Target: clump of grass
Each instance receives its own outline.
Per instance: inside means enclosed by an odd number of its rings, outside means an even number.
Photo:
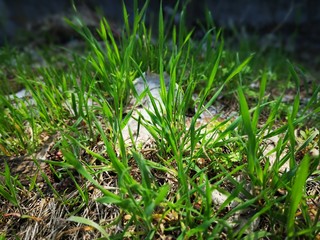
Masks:
[[[292,106],[285,119],[279,117],[281,97],[274,100],[266,98],[269,76],[268,70],[261,70],[259,92],[249,101],[246,92],[248,87],[244,77],[251,74],[250,63],[254,58],[250,52],[242,62],[236,55],[230,63],[230,53],[224,49],[224,42],[220,32],[210,30],[199,43],[192,39],[192,33],[183,28],[182,24],[168,35],[160,6],[158,24],[157,41],[153,41],[153,33],[145,25],[143,20],[147,6],[147,2],[139,12],[136,7],[133,23],[129,23],[127,10],[123,4],[124,31],[121,40],[116,40],[106,19],[102,19],[97,30],[99,41],[79,19],[66,21],[86,40],[88,51],[80,55],[75,54],[73,63],[67,60],[70,65],[65,72],[53,67],[44,67],[35,72],[22,72],[18,75],[30,96],[26,99],[9,99],[5,95],[0,95],[0,103],[4,113],[0,118],[0,150],[6,163],[3,171],[4,181],[0,191],[1,200],[11,205],[11,209],[25,215],[24,186],[10,174],[10,161],[16,160],[16,156],[26,155],[31,156],[53,195],[52,202],[47,204],[48,209],[59,206],[59,217],[67,221],[67,229],[77,228],[72,237],[80,237],[86,234],[107,239],[172,237],[177,238],[271,238],[279,236],[312,238],[319,233],[319,210],[312,217],[309,212],[310,202],[306,190],[306,181],[309,176],[316,174],[320,156],[311,157],[306,154],[299,158],[298,153],[309,148],[317,139],[316,131],[312,133],[298,146],[294,131],[319,109],[299,115],[299,79],[289,64],[290,75],[296,83],[297,92]],[[150,97],[152,108],[147,110],[149,121],[140,113],[139,124],[147,129],[154,140],[152,147],[128,147],[123,138],[123,130],[136,110],[132,108],[128,110],[130,94],[137,98],[134,107],[140,105],[144,96]],[[133,80],[147,71],[159,73],[161,108],[148,88],[138,97]],[[228,117],[222,112],[200,125],[199,120],[208,109],[219,102],[225,93],[236,98],[238,114]],[[32,233],[51,238],[67,235],[70,231],[58,225],[59,234],[53,233],[46,224],[53,219],[41,213],[34,216],[28,214],[33,221],[42,218],[43,229]],[[27,193],[34,189],[44,198],[47,193],[39,186],[34,178],[30,183]],[[281,136],[270,152],[265,151],[264,142],[274,136]],[[214,189],[226,195],[224,201],[219,205],[212,196]],[[22,229],[16,224],[4,234],[10,237],[15,230],[23,236]],[[54,136],[51,147],[44,148],[48,136]],[[187,118],[187,112],[191,105],[196,108],[192,116]],[[166,87],[165,72],[170,75],[170,83]],[[285,173],[281,168],[288,161],[290,166]],[[47,164],[45,170],[39,166],[43,161]],[[2,214],[2,224],[8,216]],[[43,148],[45,153],[38,157]],[[213,40],[215,47],[211,48]]]

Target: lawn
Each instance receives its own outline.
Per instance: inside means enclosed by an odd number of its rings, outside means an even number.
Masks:
[[[140,10],[136,10],[131,24],[125,6],[123,12],[124,23],[119,34],[115,34],[112,25],[103,17],[97,31],[89,29],[79,17],[66,19],[67,24],[83,39],[75,45],[21,49],[8,46],[0,48],[0,80],[3,87],[0,91],[0,239],[285,239],[320,239],[319,204],[320,187],[319,148],[320,87],[309,73],[280,49],[251,49],[248,40],[232,48],[221,30],[215,28],[208,13],[208,28],[201,39],[194,37],[193,32],[186,29],[181,15],[180,25],[175,26],[172,21],[164,21],[161,7],[156,31],[143,23],[147,4]]]

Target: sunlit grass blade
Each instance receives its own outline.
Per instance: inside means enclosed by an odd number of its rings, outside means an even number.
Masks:
[[[308,176],[309,170],[310,159],[308,155],[306,155],[301,162],[296,173],[293,183],[292,189],[287,202],[288,208],[287,228],[287,232],[289,237],[293,237],[295,234],[295,216],[300,203],[305,191],[306,180]]]
[[[253,232],[248,234],[243,238],[241,239],[246,240],[260,239],[269,238],[267,237],[271,236],[273,235],[269,232],[265,231],[259,231],[257,232]]]
[[[101,233],[104,238],[109,239],[109,234],[108,234],[103,227],[93,221],[89,219],[84,218],[82,217],[72,216],[68,218],[67,221],[71,221],[87,225],[92,227],[96,229]]]
[[[254,55],[252,54],[244,60],[240,65],[235,68],[237,69],[234,69],[228,77],[227,76],[226,82],[229,82],[231,79],[242,71],[243,71],[244,67],[250,62]]]
[[[152,177],[150,171],[148,167],[145,163],[145,160],[136,152],[132,152],[133,156],[133,157],[137,163],[139,168],[141,171],[142,178],[142,182],[143,186],[147,189],[151,189],[151,181],[150,181]]]
[[[201,105],[203,105],[205,99],[204,98],[207,97],[207,96],[209,92],[212,88],[213,82],[214,84],[215,77],[217,73],[219,66],[223,50],[223,41],[221,41],[216,57],[214,60],[214,64],[211,72],[206,86],[203,94],[203,99],[201,99],[200,104]]]
[[[15,206],[19,206],[19,201],[17,197],[18,196],[16,187],[15,182],[16,180],[11,175],[9,166],[6,161],[5,163],[4,180],[5,184],[3,186],[1,183],[0,188],[0,195],[2,196]]]
[[[248,105],[242,90],[239,86],[238,91],[238,92],[240,108],[241,115],[244,128],[244,132],[247,134],[248,138],[246,146],[247,146],[248,166],[248,172],[251,178],[254,182],[258,180],[258,183],[262,184],[263,180],[263,175],[262,170],[257,158],[257,144],[256,133],[252,124],[249,111]]]
[[[267,83],[267,74],[265,70],[262,75],[260,86],[259,97],[257,106],[255,111],[254,112],[252,120],[252,125],[254,129],[256,129],[259,119],[260,113],[262,109],[260,107],[262,103],[265,93],[265,91]]]
[[[113,199],[113,202],[121,202],[121,198],[118,195],[114,194],[107,190],[96,181],[93,177],[84,167],[81,163],[71,151],[67,149],[68,144],[65,139],[64,141],[63,139],[62,144],[64,145],[64,149],[62,149],[62,152],[65,157],[67,162],[71,164],[79,173],[89,181],[96,187],[105,195],[109,197],[111,199]]]

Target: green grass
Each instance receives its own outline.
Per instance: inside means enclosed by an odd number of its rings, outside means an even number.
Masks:
[[[312,239],[320,232],[319,208],[310,213],[312,200],[317,202],[316,195],[307,195],[307,179],[312,176],[315,182],[319,183],[319,155],[315,156],[308,153],[314,148],[319,148],[319,132],[316,125],[319,112],[319,88],[308,89],[311,96],[307,104],[301,104],[301,83],[293,65],[280,55],[283,65],[287,70],[273,68],[273,52],[270,58],[241,49],[236,53],[227,49],[222,34],[213,27],[201,40],[194,40],[192,36],[182,25],[170,28],[164,23],[161,7],[159,13],[157,36],[143,23],[146,5],[139,11],[135,10],[133,23],[129,23],[129,17],[124,5],[124,26],[121,39],[116,39],[107,20],[102,18],[98,30],[99,40],[79,19],[66,20],[84,39],[86,46],[82,52],[62,49],[54,55],[39,52],[48,65],[36,68],[30,67],[32,60],[10,48],[2,48],[0,58],[8,64],[19,64],[13,77],[28,90],[30,97],[23,99],[15,98],[10,100],[3,92],[0,96],[0,156],[1,170],[0,201],[4,207],[0,207],[0,235],[9,238],[30,238],[87,237],[105,239],[155,239],[166,236],[178,239],[205,239],[220,238],[233,239],[282,238],[297,238]],[[132,147],[127,145],[123,136],[123,131],[146,95],[150,98],[151,108],[147,110],[148,118],[140,112],[136,118],[140,128],[145,128],[154,139],[150,146],[135,144],[135,138],[131,132]],[[161,105],[147,89],[139,97],[134,87],[134,80],[148,71],[159,74]],[[23,184],[21,179],[26,177],[23,171],[17,173],[13,163],[22,157],[22,162],[32,162],[40,174],[28,177],[28,184]],[[211,106],[225,105],[220,112],[201,124],[197,121]],[[225,196],[223,203],[217,204],[211,195],[215,189]],[[295,92],[292,103],[282,102],[288,88]],[[272,149],[267,149],[266,140],[277,137]],[[137,97],[133,107],[129,104],[131,95]],[[170,83],[166,87],[165,72],[170,75]],[[252,89],[251,83],[258,83],[260,89]],[[190,108],[196,108],[192,116],[187,117]],[[38,182],[40,175],[46,187],[42,187]],[[6,75],[1,71],[1,81],[6,81]],[[280,168],[289,162],[287,172]],[[302,136],[297,136],[296,130],[303,132]],[[46,153],[38,155],[44,148]],[[34,203],[41,202],[41,208]],[[63,219],[64,226],[58,224]],[[30,231],[26,236],[25,229]]]

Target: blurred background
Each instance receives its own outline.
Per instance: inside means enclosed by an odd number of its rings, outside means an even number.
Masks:
[[[216,26],[225,29],[226,35],[230,34],[237,35],[241,38],[249,34],[253,34],[258,37],[258,41],[262,44],[274,45],[282,48],[312,62],[309,63],[319,67],[320,39],[320,1],[314,0],[239,0],[235,1],[231,0],[184,0],[179,3],[179,12],[182,8],[183,4],[187,3],[185,23],[189,29],[195,28],[195,33],[201,37],[206,20],[206,10],[211,11],[211,17]],[[52,41],[63,42],[75,36],[64,26],[63,18],[72,12],[72,2],[67,0],[46,1],[42,0],[0,0],[0,45],[7,43],[13,43],[29,36],[38,37],[40,32],[50,32]],[[97,12],[105,16],[108,20],[121,27],[122,17],[122,1],[116,0],[74,0],[74,4],[83,16],[87,24],[93,27],[98,23],[99,19]],[[174,8],[177,1],[163,0],[164,17],[172,17],[173,13],[176,24],[180,21],[179,14],[174,13]],[[151,0],[148,8],[146,21],[150,24],[156,21],[160,0]],[[133,17],[134,0],[123,0],[130,16]],[[145,1],[139,0],[137,5],[141,8]]]

